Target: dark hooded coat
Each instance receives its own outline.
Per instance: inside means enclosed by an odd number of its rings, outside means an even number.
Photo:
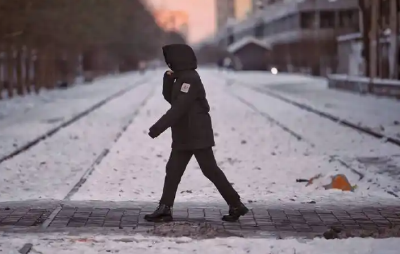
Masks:
[[[150,129],[149,135],[154,138],[158,136],[171,126],[172,133],[172,148],[180,150],[191,150],[207,148],[215,145],[211,119],[209,113],[210,109],[203,84],[197,71],[197,60],[194,52],[191,47],[185,44],[172,44],[163,47],[163,52],[166,63],[174,73],[172,74],[165,73],[163,83],[163,95],[166,101],[170,103],[171,107]]]

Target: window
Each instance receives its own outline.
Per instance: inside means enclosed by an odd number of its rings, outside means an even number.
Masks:
[[[233,42],[234,44],[234,38],[233,34],[230,34],[228,37],[228,45],[232,44]]]
[[[271,27],[271,34],[273,35],[279,32],[279,28],[278,28],[276,20],[275,20],[271,22],[270,21]]]
[[[255,30],[255,37],[260,38],[258,37],[262,37],[264,34],[264,25],[261,21],[260,23],[256,25]]]
[[[380,2],[380,15],[383,28],[384,27],[389,27],[390,25],[390,1],[386,0]]]
[[[322,11],[319,13],[320,21],[320,28],[334,28],[335,26],[335,13],[331,11]]]
[[[352,10],[343,10],[339,12],[339,26],[342,28],[353,28],[357,30],[359,29],[359,11],[356,9]]]
[[[294,30],[292,29],[297,28],[297,24],[298,16],[296,14],[292,14],[288,16],[288,26],[290,30]]]
[[[227,40],[227,44],[229,45],[233,43],[234,43],[234,38],[235,40],[232,28],[230,28],[228,29],[227,30],[228,35]]]
[[[300,14],[298,13],[294,14],[291,17],[291,28],[294,29],[298,29],[300,24]]]
[[[300,24],[302,29],[310,29],[315,27],[315,13],[313,12],[302,12],[300,18]]]
[[[266,36],[268,36],[272,34],[271,28],[271,24],[267,23],[269,24],[265,24],[264,32]]]
[[[290,16],[287,16],[283,18],[279,21],[281,25],[281,32],[285,32],[290,30],[291,29],[290,22]]]

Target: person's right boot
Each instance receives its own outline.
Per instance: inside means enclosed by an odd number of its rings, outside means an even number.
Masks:
[[[163,204],[160,204],[154,212],[150,214],[145,215],[144,218],[146,221],[153,222],[168,222],[173,220],[171,209],[171,207]]]
[[[234,205],[230,205],[229,210],[229,214],[222,217],[222,220],[228,222],[236,222],[239,218],[239,217],[244,215],[248,213],[249,211],[249,210],[242,202],[238,202],[238,203]]]

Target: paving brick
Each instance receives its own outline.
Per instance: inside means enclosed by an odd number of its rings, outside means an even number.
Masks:
[[[62,228],[67,227],[67,223],[52,223],[48,226],[51,228]]]
[[[29,227],[34,225],[35,224],[35,220],[19,220],[16,224],[16,226],[22,226]]]
[[[103,225],[103,227],[120,227],[118,226],[122,223],[119,221],[105,221]]]

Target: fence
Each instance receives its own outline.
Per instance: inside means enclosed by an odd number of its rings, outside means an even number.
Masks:
[[[346,75],[328,75],[328,84],[329,88],[341,89],[355,92],[364,94],[366,93],[381,96],[391,97],[395,98],[400,99],[400,81],[396,80],[380,79],[372,79],[365,77],[353,77]]]

